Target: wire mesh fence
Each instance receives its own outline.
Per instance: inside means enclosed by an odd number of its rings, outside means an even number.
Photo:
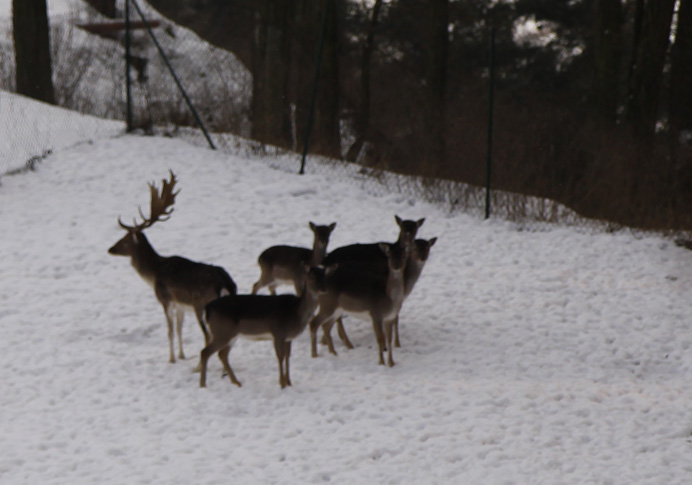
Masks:
[[[107,19],[85,5],[65,15],[51,18],[51,43],[56,97],[60,108],[37,104],[28,109],[13,94],[13,61],[11,19],[0,22],[0,83],[0,122],[6,132],[0,143],[0,174],[19,169],[54,149],[123,132],[125,128],[127,94],[125,61],[124,0],[115,2],[119,19]],[[136,23],[130,34],[133,128],[147,134],[165,134],[181,137],[200,145],[206,145],[200,131],[194,128],[196,122],[166,65],[171,65],[217,147],[222,150],[247,157],[274,157],[278,169],[296,173],[300,170],[302,141],[294,138],[292,150],[263,144],[249,139],[251,128],[250,102],[252,95],[252,78],[246,66],[230,52],[210,45],[193,32],[168,20],[143,0],[137,0],[144,18],[151,22],[156,44],[146,30]],[[527,227],[539,228],[540,224],[557,222],[590,229],[617,228],[617,224],[610,224],[584,218],[564,206],[549,199],[508,192],[494,191],[489,198],[484,187],[433,177],[395,174],[380,165],[351,163],[338,159],[311,155],[307,158],[306,171],[351,179],[373,193],[397,192],[445,206],[451,211],[464,211],[483,217],[490,201],[493,216],[518,222]],[[42,110],[63,110],[65,120],[58,131],[42,125]],[[92,124],[90,116],[113,120],[112,124]],[[349,140],[349,129],[343,129],[342,138]],[[484,121],[479,119],[480,133],[486,130]],[[158,53],[156,42],[167,58]]]

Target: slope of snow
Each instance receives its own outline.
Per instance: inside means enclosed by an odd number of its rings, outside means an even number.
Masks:
[[[81,143],[86,143],[95,138],[109,137],[125,131],[124,122],[103,120],[43,103],[29,101],[24,97],[0,90],[0,125],[2,132],[0,139],[0,175],[8,171],[19,169],[28,161],[56,149],[61,149]]]
[[[84,484],[161,483],[353,483],[682,484],[690,480],[692,437],[692,337],[690,333],[692,254],[659,237],[635,237],[626,233],[589,235],[558,226],[531,233],[499,220],[483,221],[398,195],[371,195],[355,181],[333,177],[325,166],[318,175],[297,176],[271,167],[277,160],[238,158],[168,139],[123,136],[57,150],[32,173],[3,177],[0,187],[0,329],[1,412],[0,479],[2,483]],[[177,173],[181,190],[172,219],[146,230],[150,240],[162,255],[176,254],[224,266],[246,293],[260,274],[256,259],[262,249],[278,243],[310,245],[308,222],[337,223],[330,248],[357,241],[394,240],[398,231],[393,217],[426,218],[419,237],[438,237],[430,261],[401,314],[402,347],[395,350],[396,367],[379,367],[371,324],[349,318],[345,326],[357,349],[348,351],[337,341],[338,358],[320,348],[321,357],[311,359],[307,332],[295,342],[291,363],[293,386],[281,391],[272,343],[239,341],[229,358],[243,387],[239,389],[222,378],[219,359],[211,359],[207,390],[198,388],[199,375],[193,373],[203,341],[193,317],[187,317],[184,340],[188,359],[169,365],[164,317],[151,289],[139,278],[126,259],[107,255],[107,249],[123,235],[116,218],[127,220],[148,204],[147,181],[163,179],[170,168]]]

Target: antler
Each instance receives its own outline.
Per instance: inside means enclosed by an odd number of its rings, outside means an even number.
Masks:
[[[138,211],[143,222],[138,225],[133,218],[133,226],[124,225],[119,217],[118,221],[120,226],[125,229],[132,232],[142,230],[152,226],[155,222],[168,220],[172,214],[174,202],[179,190],[174,192],[174,188],[177,180],[172,170],[169,170],[170,174],[170,180],[162,179],[162,186],[160,194],[153,182],[149,183],[151,196],[150,215],[147,219],[139,207]]]

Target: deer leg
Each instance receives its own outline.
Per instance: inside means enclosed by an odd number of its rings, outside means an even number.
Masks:
[[[330,319],[325,322],[322,326],[323,330],[323,342],[325,342],[328,347],[329,352],[334,355],[338,355],[334,347],[332,338],[331,337],[331,330],[334,325],[336,320],[330,318]]]
[[[290,369],[289,364],[291,352],[291,348],[292,344],[290,340],[285,343],[285,379],[286,383],[288,386],[292,386],[292,384],[290,378]]]
[[[239,387],[241,387],[241,383],[237,379],[228,361],[228,356],[231,350],[232,344],[230,344],[220,350],[218,354],[223,366],[226,373],[228,374],[231,381],[233,383]]]
[[[221,345],[215,342],[212,342],[204,348],[201,352],[200,357],[200,387],[206,387],[206,376],[207,364],[209,357],[220,350]]]
[[[175,308],[176,316],[176,331],[178,340],[179,352],[178,357],[181,359],[185,359],[183,350],[182,331],[184,317],[185,313],[182,308]]]
[[[275,350],[278,362],[279,370],[279,383],[282,389],[288,385],[287,381],[288,379],[284,370],[284,365],[286,358],[286,342],[282,339],[274,337],[274,342]]]
[[[271,283],[272,283],[273,278],[269,277],[267,273],[263,268],[262,271],[261,275],[259,279],[256,283],[254,283],[252,290],[252,294],[257,294],[261,288],[265,287],[266,286]]]
[[[340,317],[336,319],[336,328],[339,334],[339,337],[344,344],[347,348],[352,349],[353,345],[346,334],[346,330],[344,330],[344,317]],[[331,340],[331,333],[330,333],[328,337],[326,333],[322,333],[322,340],[319,341],[323,345],[329,345],[329,341]],[[331,325],[329,328],[330,332],[331,332]]]
[[[168,331],[169,347],[169,363],[175,363],[176,359],[174,353],[174,329],[173,316],[170,314],[175,311],[173,306],[168,306],[164,304],[164,311],[166,318]]]
[[[195,314],[197,318],[200,327],[204,335],[205,342],[205,346],[209,345],[211,340],[211,336],[206,324],[205,324],[203,315],[205,310],[202,308],[195,308]],[[200,372],[201,366],[201,362],[200,361],[192,372]]]
[[[401,347],[399,337],[399,315],[397,312],[397,314],[394,321],[394,344],[397,348]]]
[[[386,342],[386,345],[388,353],[388,366],[390,367],[394,366],[394,364],[392,352],[393,352],[392,345],[392,339],[393,331],[395,327],[395,321],[397,320],[392,319],[384,322],[384,330]]]
[[[195,314],[197,318],[200,327],[204,336],[205,344],[206,345],[210,344],[211,338],[210,333],[208,328],[204,321],[204,306],[199,308],[195,308]]]
[[[347,335],[344,328],[342,316],[341,318],[340,316],[338,320],[337,318],[337,328],[338,334],[340,338],[344,344],[348,349],[353,349],[354,347]]]
[[[319,313],[311,320],[310,325],[311,347],[312,357],[314,358],[318,357],[317,348],[317,330],[327,321],[332,317],[333,313],[334,312],[326,308],[320,308]]]
[[[378,343],[379,363],[380,365],[384,365],[383,353],[385,349],[385,340],[384,336],[382,319],[378,317],[373,317],[372,319],[373,329]]]

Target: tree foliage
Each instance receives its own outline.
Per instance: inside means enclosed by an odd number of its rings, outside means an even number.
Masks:
[[[449,178],[479,185],[484,183],[487,123],[489,31],[496,28],[495,69],[494,181],[498,188],[557,199],[586,215],[650,227],[692,227],[692,31],[692,6],[688,0],[375,0],[329,0],[335,6],[329,18],[320,84],[314,149],[333,156],[341,154],[366,165],[403,172]],[[255,75],[255,137],[270,143],[299,145],[313,76],[320,17],[327,0],[270,1],[152,0],[153,5],[195,27],[199,34],[237,53]],[[281,19],[268,14],[267,5],[284,8]]]

